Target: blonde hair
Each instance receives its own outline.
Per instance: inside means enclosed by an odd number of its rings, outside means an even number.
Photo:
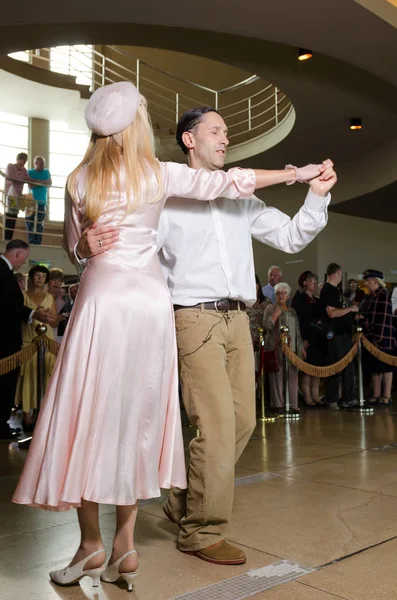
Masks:
[[[80,163],[68,178],[67,187],[72,199],[76,201],[77,189],[77,178],[82,168],[86,169],[85,192],[86,217],[91,221],[97,221],[105,211],[110,200],[115,197],[115,188],[118,195],[119,205],[122,191],[120,176],[120,170],[124,169],[125,175],[125,184],[123,188],[127,197],[127,204],[125,216],[133,212],[142,204],[159,202],[163,191],[163,184],[160,164],[155,155],[155,142],[152,128],[146,106],[146,102],[143,97],[133,123],[120,133],[103,137],[93,133],[85,155]]]
[[[374,278],[378,283],[380,287],[385,288],[387,287],[385,281],[382,279],[377,277],[375,278]]]

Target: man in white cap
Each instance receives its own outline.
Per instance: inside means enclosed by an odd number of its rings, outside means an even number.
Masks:
[[[268,172],[268,185],[310,181],[310,189],[304,205],[293,219],[276,209],[268,207],[254,196],[244,201],[219,200],[203,203],[174,198],[168,202],[160,220],[158,242],[162,264],[174,305],[184,406],[191,423],[200,433],[190,444],[190,461],[188,490],[172,489],[164,509],[166,515],[180,526],[178,548],[209,562],[222,565],[243,564],[246,560],[244,552],[223,540],[231,516],[234,491],[234,466],[245,447],[255,426],[255,386],[253,353],[246,307],[253,304],[256,298],[255,277],[251,236],[261,242],[290,253],[300,252],[327,224],[327,207],[330,201],[329,191],[337,181],[332,161],[325,161],[321,166],[309,165],[300,169],[290,166],[284,170]],[[186,112],[178,124],[177,141],[192,168],[212,171],[223,168],[228,144],[227,128],[221,115],[212,108],[206,107]],[[88,258],[112,248],[118,238],[117,229],[95,225],[85,231],[76,249],[80,257]]]

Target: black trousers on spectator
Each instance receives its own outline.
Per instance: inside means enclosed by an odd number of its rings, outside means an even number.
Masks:
[[[17,215],[13,213],[7,213],[6,211],[5,228],[6,228],[5,233],[5,240],[12,240],[13,238],[14,231],[16,226]]]
[[[6,374],[0,376],[0,394],[1,398],[0,405],[0,434],[6,432],[8,429],[7,421],[10,419],[12,407],[13,407],[14,403],[16,389],[19,373],[19,368],[18,368]]]
[[[342,382],[342,395],[343,401],[349,401],[354,400],[355,396],[354,391],[354,362],[352,362],[340,373],[325,379],[326,403],[334,403],[339,401],[339,393],[340,379]],[[327,342],[327,365],[331,365],[337,362],[349,352],[352,346],[352,336],[349,334],[335,335],[333,339]]]

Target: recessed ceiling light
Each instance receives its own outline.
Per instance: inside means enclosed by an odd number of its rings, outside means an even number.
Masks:
[[[350,121],[350,129],[353,130],[361,130],[362,128],[362,119],[360,118],[351,118]]]
[[[298,56],[298,60],[303,61],[312,58],[313,54],[310,50],[299,48]]]

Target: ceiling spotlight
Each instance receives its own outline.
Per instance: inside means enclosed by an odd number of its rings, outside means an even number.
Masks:
[[[310,50],[299,48],[298,56],[298,60],[303,61],[312,58],[313,54]]]
[[[350,121],[350,130],[361,130],[362,128],[362,119],[360,118],[351,118]]]

